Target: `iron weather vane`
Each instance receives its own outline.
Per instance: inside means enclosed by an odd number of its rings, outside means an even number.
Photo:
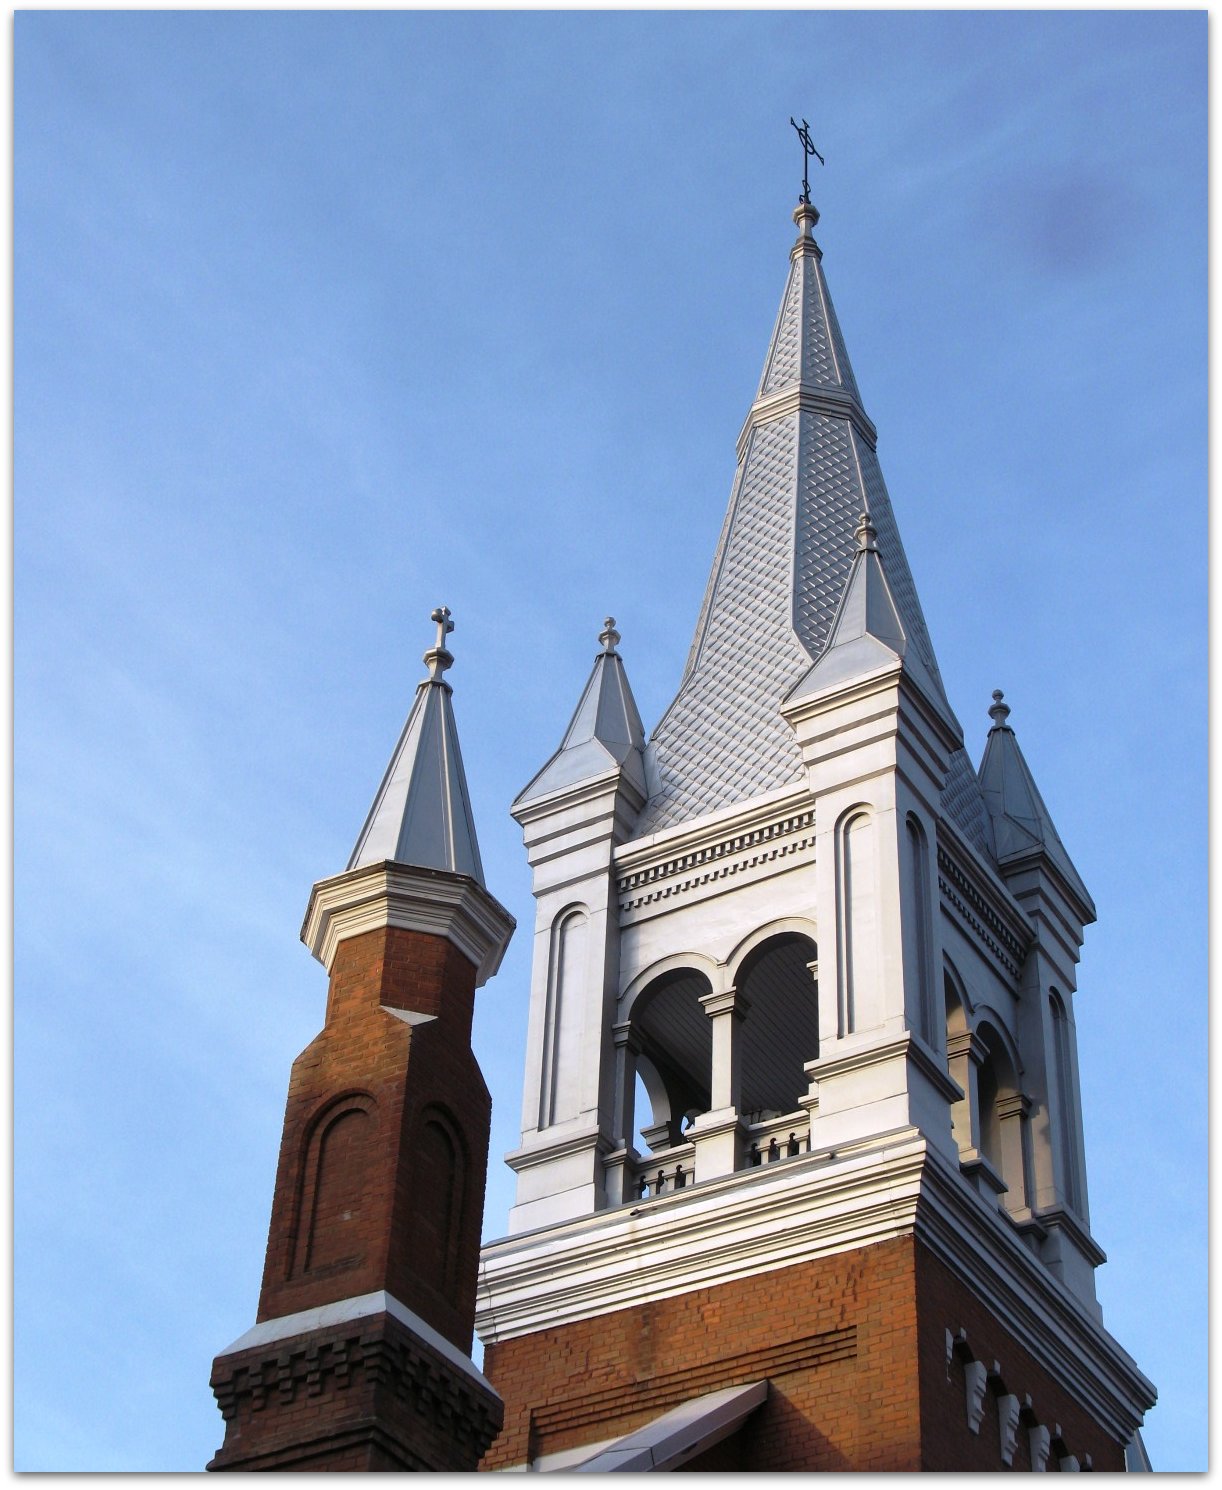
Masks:
[[[810,205],[810,196],[808,176],[808,163],[811,155],[815,156],[819,161],[821,165],[825,165],[824,159],[811,140],[808,123],[804,118],[800,127],[791,115],[790,122],[797,133],[803,148],[804,158],[802,203]]]

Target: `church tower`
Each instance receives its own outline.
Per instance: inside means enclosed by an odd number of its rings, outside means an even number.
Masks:
[[[1104,1256],[1090,1233],[1073,1012],[1078,953],[1095,909],[1028,770],[999,692],[979,772],[947,698],[813,236],[819,213],[804,199],[777,322],[737,448],[737,473],[686,667],[674,700],[646,743],[611,620],[562,745],[514,803],[533,872],[537,906],[521,1143],[507,1158],[518,1179],[508,1236],[483,1248],[478,1318],[487,1374],[505,1398],[505,1423],[484,1468],[818,1470],[1122,1468],[1155,1391],[1103,1326],[1093,1276]]]
[[[207,1468],[216,1470],[473,1470],[502,1423],[501,1400],[470,1359],[490,1123],[490,1098],[469,1043],[475,990],[496,971],[515,924],[485,887],[445,671],[454,661],[445,643],[453,625],[444,606],[432,612],[439,631],[405,726],[345,872],[313,886],[301,938],[330,974],[324,1029],[293,1063],[257,1322],[213,1363],[212,1385],[225,1420],[225,1442]]]

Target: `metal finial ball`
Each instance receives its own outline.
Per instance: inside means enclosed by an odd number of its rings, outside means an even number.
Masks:
[[[996,688],[992,693],[993,702],[988,711],[989,715],[995,722],[995,727],[1002,727],[1011,711],[1009,706],[1003,702],[1004,696],[1002,690]]]
[[[858,541],[859,548],[863,550],[871,550],[875,547],[874,542],[877,537],[877,529],[873,526],[868,510],[861,513],[855,535]]]
[[[602,644],[605,652],[613,653],[621,635],[615,628],[615,619],[612,615],[604,618],[604,628],[599,636],[599,640]]]

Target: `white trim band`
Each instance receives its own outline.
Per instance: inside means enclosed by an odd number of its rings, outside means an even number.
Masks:
[[[387,1291],[375,1291],[258,1323],[230,1345],[221,1355],[227,1356],[251,1349],[257,1349],[294,1336],[349,1323],[383,1313],[390,1316],[487,1391],[500,1398],[495,1389],[474,1364],[473,1360]]]
[[[446,937],[477,967],[476,986],[480,986],[496,972],[517,922],[474,878],[456,873],[385,861],[317,882],[312,889],[300,938],[329,973],[340,941],[384,926]]]

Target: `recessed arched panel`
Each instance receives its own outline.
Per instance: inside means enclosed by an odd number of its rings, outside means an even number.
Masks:
[[[914,815],[909,814],[906,824],[906,833],[911,881],[911,952],[915,966],[917,1029],[922,1038],[936,1049],[938,1032],[935,1005],[932,954],[932,920],[928,842],[923,828]]]
[[[837,920],[840,942],[838,963],[838,1032],[841,1036],[878,1025],[882,1020],[882,1005],[878,854],[876,828],[872,814],[864,808],[851,810],[841,821],[836,833],[837,868]]]
[[[581,1110],[581,1076],[584,1051],[585,1001],[581,996],[588,963],[589,917],[584,907],[574,907],[560,915],[552,927],[540,1091],[540,1127],[547,1127],[577,1116]]]
[[[431,1107],[424,1112],[414,1138],[412,1203],[413,1270],[424,1283],[446,1295],[452,1289],[465,1208],[467,1167],[464,1147],[454,1122],[441,1108]]]
[[[328,1273],[361,1264],[367,1245],[367,1195],[375,1162],[376,1128],[373,1099],[365,1093],[345,1095],[331,1104],[318,1116],[307,1131],[303,1148],[300,1212],[305,1224],[299,1230],[298,1263],[303,1273]]]

